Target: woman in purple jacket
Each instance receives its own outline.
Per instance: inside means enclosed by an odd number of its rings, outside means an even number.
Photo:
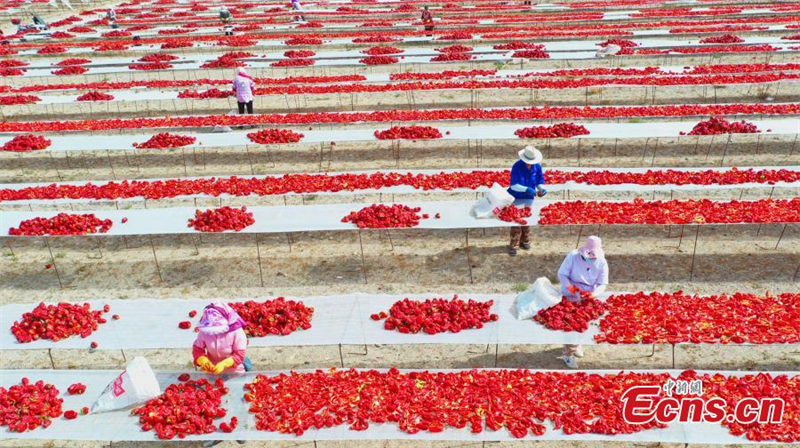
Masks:
[[[244,114],[246,106],[247,114],[253,114],[253,104],[255,84],[254,79],[250,76],[249,76],[244,68],[237,68],[236,75],[232,83],[232,88],[236,95],[238,106],[238,110],[239,114]]]

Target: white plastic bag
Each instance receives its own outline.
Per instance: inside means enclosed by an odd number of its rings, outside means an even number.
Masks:
[[[121,409],[143,402],[156,397],[161,394],[160,385],[148,363],[144,357],[135,357],[127,366],[125,370],[116,377],[105,389],[91,408],[91,413],[103,412]]]
[[[539,277],[530,288],[516,297],[511,311],[518,320],[529,319],[536,315],[538,311],[548,308],[555,305],[561,301],[561,294],[546,277]]]
[[[509,205],[514,202],[514,197],[508,193],[506,189],[495,182],[490,188],[487,194],[476,202],[471,209],[471,214],[477,218],[489,218],[494,217],[494,210],[502,208]]]

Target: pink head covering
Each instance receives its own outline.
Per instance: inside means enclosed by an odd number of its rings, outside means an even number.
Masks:
[[[249,79],[254,79],[246,72],[245,68],[241,67],[238,67],[236,71],[236,75],[239,76]]]
[[[238,329],[245,327],[246,323],[239,315],[236,311],[227,304],[222,302],[213,302],[206,306],[200,321],[199,327],[199,331],[203,333],[212,335],[225,334]]]
[[[580,254],[588,258],[596,258],[600,259],[604,258],[604,252],[602,248],[602,241],[600,237],[594,236],[589,236],[583,246],[581,246],[578,250]]]

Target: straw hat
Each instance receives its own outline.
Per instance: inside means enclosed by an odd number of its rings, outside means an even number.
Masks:
[[[533,146],[529,145],[522,149],[518,153],[520,159],[527,164],[539,164],[543,159],[541,152]]]

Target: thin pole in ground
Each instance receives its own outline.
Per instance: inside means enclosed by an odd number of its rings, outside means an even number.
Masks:
[[[720,161],[720,166],[723,166],[725,158],[726,157],[728,148],[731,140],[732,134],[728,134],[728,137],[724,147],[722,157]],[[760,144],[760,134],[759,136],[759,146]]]
[[[185,149],[182,147],[181,149],[183,165],[184,169],[184,175],[187,176],[188,176],[187,162],[186,159]]]
[[[579,233],[577,238],[575,248],[577,248],[580,246],[580,242],[581,240],[583,227],[582,225],[578,225],[579,229]]]
[[[364,279],[364,283],[367,284],[368,282],[367,272],[366,268],[362,237],[362,231],[363,230],[359,229],[358,234],[360,249],[361,262],[362,274]]]
[[[394,247],[393,242],[389,229],[385,229],[385,234],[390,244],[390,251],[394,251]]]
[[[60,181],[63,181],[63,178],[58,167],[58,163],[54,161],[53,153],[52,151],[48,153],[49,157],[51,160],[54,168]]]
[[[253,175],[255,174],[253,165],[251,157],[249,150],[249,145],[245,145],[245,148],[249,166],[250,167],[251,175]]]
[[[465,231],[465,243],[466,241],[465,249],[466,259],[468,267],[470,280],[470,284],[474,284],[474,279],[473,274],[470,257],[469,233],[470,230],[468,227]]]
[[[778,249],[778,247],[781,241],[788,224],[786,223],[784,223],[783,227],[775,246],[775,249]]]
[[[674,343],[670,345],[673,347],[671,348],[672,354],[672,367],[674,370],[675,366],[675,349],[676,345]]]
[[[694,271],[695,261],[696,249],[699,235],[699,231],[700,225],[696,225],[696,234],[693,249],[691,265],[690,272],[690,277],[689,282],[693,281]]]
[[[149,240],[151,247],[152,252],[160,281],[163,283],[163,277],[161,272],[160,267],[159,261],[158,261],[154,244],[152,235],[147,235],[149,236]]]
[[[713,147],[715,136],[715,134],[712,134],[708,147],[705,159],[705,161],[707,161],[710,155],[710,153]]]
[[[258,234],[254,234],[254,238],[256,246],[257,252],[258,265],[259,269],[260,281],[261,287],[264,287],[264,280],[262,266],[262,261],[260,251],[260,244],[258,238]]]
[[[117,178],[113,164],[111,159],[110,150],[106,149],[106,156],[108,164],[112,174],[113,179],[116,180]]]
[[[97,237],[97,248],[98,254],[96,258],[101,259],[103,258],[102,245],[102,238]]]
[[[653,167],[655,162],[656,156],[660,141],[660,137],[657,137],[653,152],[653,154],[651,160],[651,167]]]
[[[60,288],[64,288],[60,274],[59,269],[58,271],[56,260],[53,254],[51,247],[47,238],[47,237],[42,236],[43,240],[47,248],[50,255],[51,262],[55,271],[58,281]]]
[[[191,234],[190,233],[190,238],[195,250],[195,256],[199,255],[199,248],[196,240],[195,239],[195,235]]]

